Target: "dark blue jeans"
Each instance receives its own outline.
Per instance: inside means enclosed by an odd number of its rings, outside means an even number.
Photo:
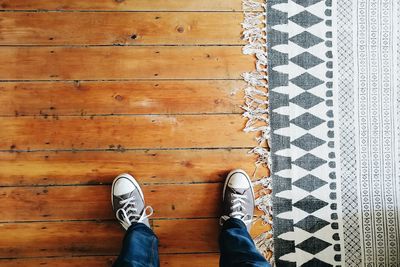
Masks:
[[[241,220],[232,218],[227,221],[223,225],[219,240],[221,256],[220,259],[220,267],[270,267],[270,265],[265,259],[257,250],[252,239],[247,231],[245,224]],[[113,267],[159,267],[158,243],[158,239],[152,230],[142,223],[137,223],[129,228],[124,238],[122,250]]]

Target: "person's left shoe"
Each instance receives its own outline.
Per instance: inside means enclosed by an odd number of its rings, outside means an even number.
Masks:
[[[233,218],[240,219],[246,226],[248,231],[250,231],[254,212],[255,201],[254,196],[254,192],[251,180],[245,171],[240,169],[236,169],[231,171],[227,176],[223,190],[223,206],[222,216],[220,217],[220,221],[221,227],[228,219]]]
[[[121,174],[114,179],[112,186],[111,195],[112,207],[117,219],[118,219],[123,228],[126,230],[133,224],[138,223],[142,223],[146,225],[150,228],[149,220],[148,219],[153,213],[153,209],[149,206],[145,206],[144,196],[142,191],[138,183],[131,175],[127,174]]]

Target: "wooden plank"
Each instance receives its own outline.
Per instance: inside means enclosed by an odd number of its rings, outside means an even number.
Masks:
[[[21,150],[50,149],[100,149],[117,148],[121,149],[138,148],[179,148],[250,147],[254,145],[253,136],[242,132],[245,120],[239,115],[190,115],[168,116],[161,115],[153,116],[105,116],[83,117],[70,116],[56,117],[0,117],[0,150],[6,150],[12,149]]]
[[[18,83],[10,82],[0,83],[0,116],[29,115],[85,115],[108,114],[173,114],[184,113],[188,114],[195,113],[242,113],[240,107],[243,103],[243,96],[244,81],[184,81],[153,81],[107,82],[28,82]]]
[[[177,45],[197,45],[224,44],[233,45],[244,44],[240,37],[242,31],[241,26],[243,19],[242,13],[221,12],[203,12],[199,13],[187,12],[135,12],[131,13],[99,12],[57,12],[43,13],[21,12],[2,13],[0,24],[0,45]]]
[[[217,219],[198,219],[194,220],[161,220],[153,221],[153,228],[159,239],[159,251],[163,253],[182,253],[180,252],[189,253],[194,251],[199,252],[218,252],[218,239],[220,227]],[[187,239],[183,244],[182,239]]]
[[[0,233],[2,237],[0,240],[0,258],[44,257],[51,256],[117,255],[119,251],[124,232],[118,223],[108,222],[35,222],[31,223],[10,223],[0,224]],[[159,239],[159,247],[160,253],[199,253],[218,252],[218,238],[220,227],[218,224],[218,219],[197,219],[183,220],[157,220],[153,221],[153,228]],[[266,229],[258,227],[253,227],[252,235],[255,236]]]
[[[83,266],[90,267],[111,267],[113,262],[115,261],[116,256],[85,256],[81,257],[68,257],[46,258],[36,258],[14,259],[0,259],[0,266],[5,267],[33,267],[46,266],[69,267],[79,267]]]
[[[101,10],[124,11],[226,11],[241,10],[242,2],[241,0],[234,0],[230,1],[222,0],[204,0],[200,1],[196,0],[120,0],[92,0],[88,1],[74,0],[60,0],[56,1],[48,0],[37,0],[33,1],[27,0],[1,0],[0,5],[1,9],[6,10],[77,10]]]
[[[115,255],[119,252],[124,232],[118,223],[110,222],[96,223],[98,222],[37,222],[35,223],[12,223],[0,224],[0,232],[2,237],[0,240],[0,258],[6,258],[60,256],[101,255]],[[153,221],[153,227],[160,240],[160,253],[179,253],[202,252],[218,252],[217,240],[219,229],[218,223],[216,219],[193,219],[191,220],[167,220]]]
[[[230,150],[219,149],[217,150],[163,150],[112,152],[114,151],[102,152],[45,152],[23,153],[0,153],[0,186],[27,185],[44,185],[98,184],[108,184],[120,173],[132,173],[142,183],[220,182],[224,181],[226,175],[231,169],[242,168],[251,174],[254,169],[255,157],[247,153],[247,149]]]
[[[111,267],[117,256],[83,256],[81,257],[67,257],[45,258],[26,258],[24,259],[0,260],[0,266],[5,267],[31,267],[46,266],[69,267],[79,267],[83,266],[88,267]],[[210,253],[202,254],[197,253],[195,254],[160,254],[160,266],[179,267],[186,267],[190,263],[190,267],[218,266],[219,260],[219,254],[215,253]]]
[[[52,186],[50,187],[4,187],[0,188],[0,209],[2,214],[0,222],[15,221],[70,220],[106,220],[115,219],[115,215],[112,211],[110,198],[111,186]],[[220,207],[222,191],[222,183],[213,183],[211,184],[177,184],[155,185],[143,185],[142,188],[145,196],[146,204],[152,206],[154,210],[154,216],[151,218],[193,218],[218,217],[220,214]]]
[[[116,255],[120,249],[123,236],[123,231],[118,223],[74,222],[59,222],[45,223],[41,222],[39,223],[10,223],[0,224],[0,230],[2,237],[0,240],[0,258],[12,258],[50,256],[68,256],[91,255]]]
[[[134,47],[130,46],[120,47],[104,47],[0,47],[0,57],[2,61],[0,68],[0,80],[95,80],[134,79],[240,79],[242,73],[254,69],[254,57],[242,54],[241,47],[236,46],[174,47]]]

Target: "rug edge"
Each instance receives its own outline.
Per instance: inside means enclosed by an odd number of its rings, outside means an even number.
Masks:
[[[245,102],[243,108],[243,117],[247,119],[246,124],[243,131],[247,133],[253,133],[257,141],[257,145],[248,152],[257,155],[256,167],[255,174],[257,169],[261,165],[267,166],[270,170],[271,163],[270,159],[269,144],[270,131],[269,122],[268,80],[267,71],[267,36],[266,13],[267,5],[266,0],[261,1],[253,0],[242,0],[244,19],[242,24],[243,32],[243,40],[247,41],[243,49],[243,54],[248,55],[254,55],[256,58],[256,70],[251,72],[246,72],[242,74],[243,79],[246,83],[244,90],[245,96],[244,98]],[[272,181],[270,175],[265,175],[256,179],[253,183],[256,186],[261,186],[263,191],[267,192],[256,197],[256,207],[264,213],[256,219],[272,226],[272,194],[270,193],[272,189]],[[273,254],[273,230],[272,229],[261,234],[254,239],[257,247],[263,255]],[[269,260],[274,265],[274,256],[272,255]]]

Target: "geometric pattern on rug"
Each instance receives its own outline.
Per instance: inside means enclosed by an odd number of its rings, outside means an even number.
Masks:
[[[354,83],[348,88],[339,88],[339,92],[343,90],[348,90],[354,92],[354,116],[347,118],[349,122],[339,119],[340,124],[345,124],[340,136],[344,136],[350,132],[345,126],[349,123],[355,124],[355,151],[351,156],[356,159],[355,170],[355,177],[344,177],[343,185],[350,179],[356,179],[357,201],[350,199],[343,192],[342,196],[343,205],[355,207],[358,218],[359,236],[355,239],[360,242],[361,259],[352,259],[366,266],[400,266],[400,195],[399,130],[400,118],[397,111],[400,104],[398,100],[399,92],[398,82],[400,69],[398,56],[399,50],[397,44],[399,37],[399,1],[379,0],[358,0],[353,3],[353,15],[351,23],[353,30],[352,37],[349,41],[353,52],[353,61],[349,62],[354,71]],[[353,237],[351,233],[345,233],[345,246],[349,247],[350,241]],[[354,223],[347,218],[344,224]],[[346,263],[352,265],[349,259]],[[350,252],[345,254],[352,257]]]
[[[260,40],[265,35],[259,34],[256,19],[267,17],[266,29],[268,49],[264,52],[262,42],[247,47],[249,52],[255,51],[258,60],[268,62],[256,66],[268,66],[269,129],[265,128],[264,133],[270,133],[270,157],[262,157],[271,165],[274,244],[268,243],[270,247],[274,246],[274,263],[279,266],[400,266],[400,15],[400,2],[387,0],[268,0],[262,7],[266,8],[264,15],[246,15],[255,33],[247,40]],[[260,7],[256,2],[244,0],[245,6],[256,9]],[[247,78],[259,85],[258,77],[265,77],[256,73]],[[266,155],[265,151],[259,150],[261,155]]]
[[[400,28],[399,22],[400,6],[399,1],[358,0],[353,2],[338,0],[337,6],[338,20],[337,40],[338,68],[339,133],[341,149],[340,154],[342,200],[344,257],[346,266],[400,266],[400,164],[399,147],[400,135],[399,120],[400,96],[399,78],[400,48],[399,48]]]
[[[343,233],[343,243],[345,255],[345,266],[354,267],[362,266],[361,240],[359,224],[358,203],[358,195],[356,157],[356,131],[354,119],[355,117],[355,106],[354,102],[355,96],[354,80],[355,80],[353,37],[354,33],[353,28],[348,26],[353,24],[353,13],[354,9],[352,1],[344,0],[337,0],[337,22],[338,28],[337,33],[338,79],[337,77],[338,88],[346,88],[346,90],[338,90],[339,120],[340,120],[339,129],[340,133],[339,140],[341,148],[340,155],[342,199]]]
[[[333,65],[332,36],[332,2],[319,0],[306,1],[294,0],[269,0],[267,9],[269,86],[272,172],[273,189],[274,231],[274,248],[275,262],[277,266],[337,266],[342,264],[341,229],[338,207],[339,178],[336,173],[336,147],[334,117]]]
[[[267,11],[268,64],[271,140],[271,162],[273,198],[274,253],[276,266],[400,266],[400,58],[400,2],[385,0],[269,0]]]

